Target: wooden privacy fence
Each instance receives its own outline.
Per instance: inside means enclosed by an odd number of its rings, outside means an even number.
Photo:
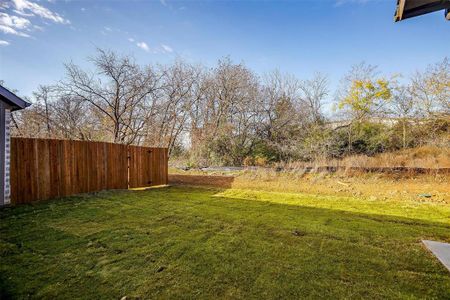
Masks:
[[[11,138],[10,180],[11,184],[11,203],[15,204],[26,203],[82,193],[98,191],[106,189],[121,189],[168,184],[168,154],[166,148],[157,148],[130,146],[101,142],[24,138]]]

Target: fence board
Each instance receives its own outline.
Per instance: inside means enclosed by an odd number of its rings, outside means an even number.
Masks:
[[[125,189],[129,187],[140,187],[167,184],[168,180],[168,163],[167,148],[153,148],[98,142],[45,139],[21,138],[11,138],[11,203],[16,204],[67,196],[80,193],[98,191],[106,189]]]
[[[129,179],[130,177],[129,186],[131,188],[162,185],[169,183],[167,174],[168,168],[168,157],[166,148],[154,148],[135,146],[129,146],[128,148],[130,161],[129,164]]]

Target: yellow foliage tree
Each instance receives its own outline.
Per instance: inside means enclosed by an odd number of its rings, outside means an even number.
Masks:
[[[349,153],[352,152],[352,143],[354,135],[358,135],[361,130],[361,123],[371,117],[375,116],[392,97],[392,90],[387,80],[383,79],[372,80],[370,79],[366,79],[362,80],[353,80],[349,89],[345,96],[339,101],[338,106],[339,109],[346,109],[350,114],[351,118],[347,133],[348,133],[348,149]]]
[[[352,116],[352,121],[360,121],[374,114],[382,108],[384,103],[390,100],[392,96],[392,92],[388,81],[384,79],[379,79],[375,80],[354,80],[352,83],[348,93],[338,104],[339,109],[349,109]]]

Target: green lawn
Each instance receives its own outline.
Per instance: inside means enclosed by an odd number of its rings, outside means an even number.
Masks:
[[[445,205],[404,202],[372,201],[362,199],[262,192],[243,190],[226,190],[186,187],[171,187],[144,191],[111,191],[0,210],[0,290],[4,298],[54,298],[115,299],[125,296],[144,298],[269,298],[361,298],[374,299],[397,298],[427,298],[450,299],[450,274],[419,242],[423,238],[450,242],[450,207]]]

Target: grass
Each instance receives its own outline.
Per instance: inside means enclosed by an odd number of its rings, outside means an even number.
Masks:
[[[352,197],[325,196],[232,189],[203,188],[174,186],[169,188],[140,191],[111,191],[62,199],[40,204],[8,208],[0,210],[0,282],[2,298],[61,298],[108,299],[126,297],[153,298],[360,298],[378,299],[393,298],[450,298],[450,274],[420,243],[421,238],[450,242],[450,205],[442,203],[421,203],[405,201],[369,201]]]

